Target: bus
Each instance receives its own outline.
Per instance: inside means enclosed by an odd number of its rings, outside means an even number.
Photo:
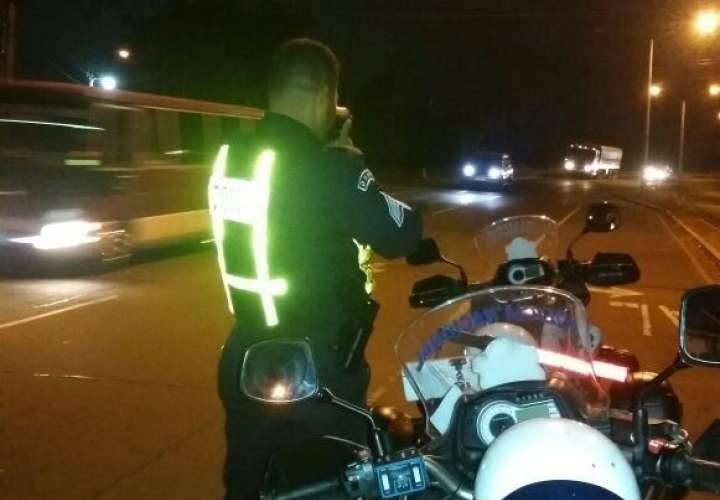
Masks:
[[[0,257],[3,263],[48,261],[89,260],[102,263],[123,262],[138,250],[207,238],[210,234],[207,189],[213,159],[220,145],[252,131],[264,112],[253,108],[70,84],[28,81],[0,81]]]

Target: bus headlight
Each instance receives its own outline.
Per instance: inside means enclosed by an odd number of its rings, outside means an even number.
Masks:
[[[569,170],[570,171],[575,170],[576,166],[576,164],[573,160],[569,160],[569,159],[564,162],[564,166],[565,170]]]
[[[488,177],[491,179],[496,180],[501,178],[502,174],[502,170],[496,166],[491,166],[488,170]]]
[[[41,229],[39,235],[12,239],[11,241],[18,243],[32,244],[34,248],[41,250],[49,250],[70,248],[85,244],[98,242],[101,238],[94,233],[102,228],[101,223],[93,223],[79,220],[73,221],[58,222],[45,224]]]
[[[473,164],[469,163],[468,163],[463,166],[463,167],[462,171],[464,176],[467,177],[473,177],[476,173],[476,168]]]

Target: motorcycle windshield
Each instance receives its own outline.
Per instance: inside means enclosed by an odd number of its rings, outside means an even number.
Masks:
[[[528,215],[510,217],[498,220],[483,228],[475,239],[475,245],[481,256],[480,260],[484,268],[485,278],[489,279],[500,265],[511,260],[533,258],[539,258],[552,262],[559,257],[559,224],[550,218],[545,216]]]
[[[431,422],[436,411],[448,411],[448,401],[466,398],[501,385],[515,382],[542,381],[568,395],[579,411],[590,418],[601,418],[608,411],[608,399],[596,378],[584,305],[570,294],[554,288],[531,286],[512,286],[486,289],[457,298],[427,312],[415,320],[401,335],[396,345],[396,353],[403,368],[403,383],[406,399],[421,402],[428,417],[427,431],[431,436],[439,434]]]

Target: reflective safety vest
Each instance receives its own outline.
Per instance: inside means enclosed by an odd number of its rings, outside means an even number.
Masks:
[[[213,235],[217,249],[219,266],[230,310],[234,313],[231,295],[231,289],[259,294],[267,326],[272,327],[278,325],[279,321],[274,297],[285,295],[288,289],[288,284],[285,279],[271,277],[268,254],[268,211],[271,193],[270,185],[275,158],[274,151],[267,149],[262,151],[256,160],[252,179],[227,178],[226,174],[229,145],[222,145],[215,161],[208,188],[209,206],[212,222]],[[252,229],[252,251],[256,276],[250,277],[233,275],[228,272],[224,246],[226,221],[249,225]]]
[[[271,177],[276,155],[274,151],[266,149],[261,152],[255,162],[252,179],[241,179],[226,176],[229,145],[223,145],[216,158],[208,188],[209,210],[211,215],[213,235],[217,249],[218,261],[230,311],[235,313],[231,295],[231,289],[259,294],[267,326],[272,328],[280,323],[274,298],[287,294],[288,284],[285,279],[271,277],[268,253],[268,212],[271,196]],[[225,240],[225,222],[232,222],[249,225],[252,229],[252,252],[256,277],[234,275],[227,271]],[[370,262],[372,255],[371,247],[355,241],[358,249],[358,264],[366,277],[365,290],[369,295],[375,286]]]

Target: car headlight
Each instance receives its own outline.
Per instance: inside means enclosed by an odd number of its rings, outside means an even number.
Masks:
[[[572,160],[565,160],[564,164],[564,168],[567,170],[575,170],[576,166],[576,163]]]
[[[464,176],[469,177],[471,177],[475,175],[477,170],[476,171],[476,167],[472,164],[468,163],[463,166],[463,167],[462,171]]]
[[[496,166],[491,166],[488,170],[488,174],[487,174],[489,178],[494,180],[499,179],[502,175],[502,170]]]
[[[94,223],[78,220],[74,221],[70,221],[50,223],[43,225],[38,235],[29,237],[16,238],[11,241],[18,243],[32,244],[34,248],[41,250],[63,249],[78,246],[83,244],[94,243],[100,240],[100,236],[93,234],[103,226],[99,223]]]
[[[643,171],[643,177],[645,181],[652,182],[664,181],[668,178],[670,174],[666,169],[654,166],[646,166]]]

